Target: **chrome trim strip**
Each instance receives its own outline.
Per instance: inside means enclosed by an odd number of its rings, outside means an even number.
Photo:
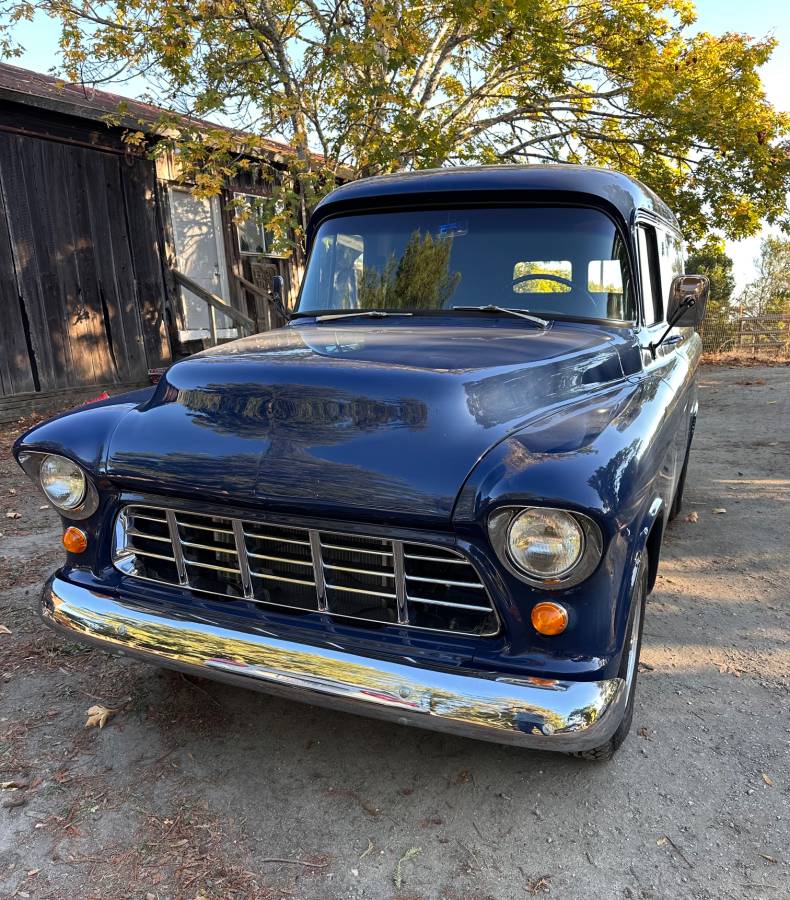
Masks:
[[[252,599],[254,594],[251,576],[243,527],[241,521],[237,519],[232,520],[236,552],[238,558],[244,595],[248,599]]]
[[[351,553],[363,553],[373,555],[385,556],[387,557],[392,556],[392,552],[388,552],[364,548],[358,547],[351,547],[329,544],[322,544],[323,549],[333,550]]]
[[[375,570],[363,569],[336,565],[334,564],[324,563],[324,569],[366,575],[375,577],[396,578],[395,573],[384,570],[377,571]]]
[[[165,515],[176,565],[178,580],[180,585],[188,585],[188,579],[178,525],[174,510],[166,510]],[[132,508],[132,517],[135,518],[134,508]]]
[[[213,533],[224,534],[231,536],[235,535],[234,534],[233,530],[220,527],[212,527],[194,524],[193,522],[178,522],[182,527],[189,528],[193,528],[197,530],[208,531]],[[177,518],[178,513],[176,510],[175,514]],[[226,521],[232,521],[229,517]],[[196,516],[200,514],[192,514]]]
[[[311,561],[296,559],[291,559],[283,557],[253,553],[247,550],[247,555],[251,558],[285,563],[291,565],[299,565],[312,568],[313,564]]]
[[[137,548],[128,548],[130,552],[137,556],[143,556],[162,560],[177,563],[176,559],[174,557],[141,550]]]
[[[397,599],[396,594],[387,593],[383,591],[373,591],[365,589],[335,585],[326,582],[326,588],[329,590],[336,590],[389,599]]]
[[[220,552],[232,555],[238,555],[238,552],[236,548],[229,545],[224,545],[220,544],[210,545],[188,541],[181,539],[180,543],[182,547],[188,547],[198,549],[202,549],[214,552]]]
[[[479,583],[464,582],[446,579],[440,579],[411,575],[408,574],[404,576],[409,580],[427,583],[451,586],[481,590],[485,590],[484,586]]]
[[[303,546],[310,546],[310,541],[305,541],[270,535],[256,534],[245,531],[245,536],[253,539],[266,540],[274,542],[286,543]]]
[[[151,516],[133,512],[132,514],[135,519],[141,519],[146,521],[150,521],[159,524],[166,524],[166,518],[158,519]],[[131,507],[133,511],[134,506]]]
[[[404,625],[409,625],[409,616],[408,603],[405,574],[404,546],[402,541],[396,540],[392,541],[396,597],[398,620],[399,624]]]
[[[328,612],[328,601],[327,588],[321,546],[320,533],[316,530],[312,529],[308,532],[311,550],[311,558],[313,567],[317,598],[317,606],[319,612]]]
[[[141,532],[134,528],[130,527],[125,530],[126,535],[132,537],[138,537],[143,539],[157,541],[172,544],[172,539],[170,536],[166,537],[158,535],[148,534]],[[164,521],[160,524],[166,524]]]
[[[239,569],[227,567],[186,559],[184,563],[188,566],[192,566],[218,571],[241,575],[241,573]]]
[[[263,573],[259,573],[251,570],[250,573],[253,578],[257,578],[265,580],[279,581],[307,586],[315,587],[315,583],[311,581],[302,580],[288,577]],[[268,601],[262,600],[261,602],[270,602]]]
[[[404,553],[404,558],[410,560],[443,563],[457,564],[470,566],[471,564],[464,558],[448,558],[428,556],[422,556],[408,553]]]
[[[439,731],[518,746],[572,752],[592,749],[608,741],[623,718],[628,690],[624,679],[585,682],[555,681],[534,684],[527,679],[498,679],[495,674],[470,670],[451,670],[375,659],[333,649],[285,641],[260,632],[245,632],[205,620],[197,621],[159,614],[55,575],[44,588],[40,610],[45,623],[77,640],[153,663],[306,702]]]
[[[426,598],[417,597],[409,595],[409,601],[435,606],[452,608],[474,612],[490,612],[489,608],[473,605],[468,605]]]

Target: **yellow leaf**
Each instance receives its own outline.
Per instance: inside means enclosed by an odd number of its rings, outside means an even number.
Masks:
[[[766,773],[762,773],[762,778],[764,782],[767,786],[773,786],[774,782],[771,777],[767,774]]]
[[[89,727],[98,726],[101,730],[108,720],[120,710],[118,708],[114,709],[97,704],[92,706],[88,710],[88,718],[84,727]]]

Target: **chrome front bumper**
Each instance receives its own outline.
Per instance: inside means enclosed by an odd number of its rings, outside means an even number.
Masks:
[[[55,574],[45,586],[40,609],[45,622],[71,638],[152,663],[310,703],[401,723],[500,743],[572,753],[601,745],[612,735],[623,717],[626,701],[625,681],[618,678],[594,682],[548,681],[506,677],[466,670],[444,670],[379,660],[334,649],[281,640],[265,632],[233,630],[212,623],[163,614],[74,583]]]

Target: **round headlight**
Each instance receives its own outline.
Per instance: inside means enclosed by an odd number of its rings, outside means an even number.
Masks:
[[[47,455],[42,462],[39,471],[39,478],[41,486],[45,494],[56,507],[63,510],[72,510],[80,506],[86,496],[86,478],[81,468],[69,459],[56,455]]]
[[[581,526],[574,516],[561,510],[551,509],[529,508],[516,515],[511,521],[507,536],[507,549],[513,563],[530,576],[540,579],[560,578],[576,566],[584,555],[585,537]]]

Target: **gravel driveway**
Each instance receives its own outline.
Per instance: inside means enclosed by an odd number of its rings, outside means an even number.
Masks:
[[[33,613],[41,583],[58,562],[59,521],[6,455],[11,433],[3,434],[0,461],[0,626],[0,643],[0,895],[42,898],[441,898],[447,900],[541,896],[560,898],[785,898],[790,889],[790,368],[702,369],[700,419],[692,455],[684,514],[668,533],[656,588],[649,600],[633,733],[612,763],[600,765],[427,733],[300,705],[107,657],[50,635]],[[118,710],[102,729],[83,727],[94,703]]]

